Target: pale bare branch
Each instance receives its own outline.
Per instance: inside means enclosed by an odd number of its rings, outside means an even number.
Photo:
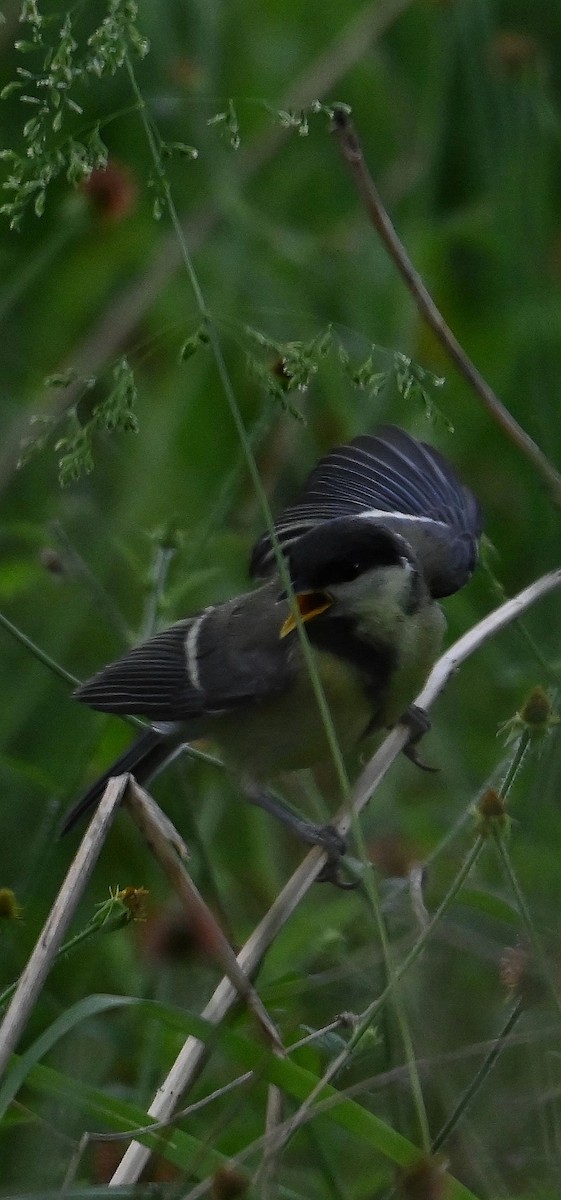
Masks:
[[[223,970],[238,993],[246,1002],[274,1047],[281,1052],[285,1052],[278,1031],[262,1003],[250,980],[241,967],[232,948],[211,911],[188,874],[177,852],[178,845],[183,846],[182,840],[168,817],[163,814],[150,795],[131,777],[126,796],[126,803],[136,824],[139,828],[181,902],[189,921],[199,932],[200,940],[204,942],[206,952]]]
[[[81,897],[84,891],[126,786],[129,776],[123,775],[110,780],[68,872],[21,978],[0,1026],[0,1077],[5,1068],[39,994]]]

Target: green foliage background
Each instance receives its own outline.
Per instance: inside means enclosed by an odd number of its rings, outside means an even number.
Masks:
[[[315,99],[349,103],[375,178],[408,251],[459,339],[508,407],[554,463],[561,464],[561,8],[545,0],[405,0],[382,3],[208,3],[141,0],[137,24],[151,51],[132,62],[139,91],[162,140],[197,148],[197,159],[174,149],[163,164],[207,306],[217,329],[237,403],[274,511],[286,503],[321,452],[381,421],[392,420],[442,447],[480,497],[494,554],[466,591],[446,604],[452,640],[499,602],[496,580],[509,596],[560,562],[559,514],[534,471],[484,411],[428,333],[365,217]],[[248,552],[264,525],[211,348],[203,342],[182,360],[181,347],[200,330],[201,317],[153,161],[127,67],[73,84],[82,113],[68,112],[67,127],[79,139],[98,127],[112,161],[126,171],[131,191],[123,213],[106,213],[62,175],[48,188],[42,217],[27,210],[18,232],[0,226],[1,550],[0,607],[14,624],[71,673],[82,679],[146,633],[154,610],[155,573],[173,546],[157,619],[166,622],[246,587]],[[387,863],[388,847],[434,859],[425,883],[428,910],[436,909],[474,837],[471,818],[452,842],[443,841],[489,782],[498,783],[506,750],[496,728],[516,714],[532,686],[555,687],[559,666],[559,597],[555,595],[528,613],[525,633],[513,625],[469,661],[436,706],[424,753],[442,769],[435,778],[398,763],[364,817],[365,839]],[[130,729],[72,703],[69,687],[2,628],[0,802],[2,841],[0,885],[16,890],[23,919],[1,922],[0,974],[6,985],[21,972],[55,896],[78,838],[56,841],[57,823],[69,800],[128,742]],[[498,963],[504,949],[527,937],[509,881],[490,846],[401,989],[432,1135],[437,1133],[506,1017]],[[88,942],[55,967],[24,1037],[22,1049],[71,1006],[94,992],[138,996],[199,1013],[219,976],[193,941],[165,936],[175,905],[160,873],[125,814],[119,817],[80,908],[77,930],[115,885],[147,886],[149,921]],[[551,999],[523,1014],[518,1033],[447,1145],[452,1170],[478,1197],[557,1196],[561,1131],[558,1011]],[[302,856],[301,848],[262,815],[244,806],[219,771],[183,759],[154,789],[191,846],[193,876],[237,945],[243,942]],[[383,987],[385,971],[368,899],[316,887],[281,934],[259,977],[259,989],[288,1042],[331,1021],[342,1010],[361,1011]],[[44,1061],[59,1073],[145,1110],[180,1042],[179,1032],[153,1012],[134,1008],[91,1016],[69,1032]],[[509,852],[554,980],[559,972],[560,737],[554,729],[539,755],[531,752],[512,794]],[[112,1124],[30,1080],[0,1125],[0,1196],[58,1189],[80,1133]],[[390,1195],[394,1170],[387,1160],[323,1117],[296,1137],[281,1160],[279,1185],[284,1196],[369,1198]],[[390,380],[378,392],[354,386],[334,350],[319,360],[306,391],[282,393],[275,346],[317,339],[329,328],[356,365],[373,356],[373,371],[386,371],[396,350],[447,382],[430,393],[438,414],[430,421],[419,394],[402,395]],[[359,1102],[417,1145],[422,1143],[407,1070],[382,1087],[375,1077],[407,1061],[395,1012],[390,1008],[340,1081],[343,1087],[366,1080]],[[93,432],[94,470],[60,488],[56,442],[73,436],[107,397],[124,354],[135,378],[137,432]],[[225,1099],[184,1127],[203,1144],[232,1156],[263,1131],[263,1082],[237,1100]],[[17,4],[5,3],[0,39],[2,85],[38,60],[13,46],[28,35]],[[410,900],[380,873],[388,932],[398,962],[416,931]],[[31,113],[16,91],[0,106],[0,142],[25,156],[23,128]],[[199,1097],[228,1081],[235,1068],[219,1044],[196,1088]],[[111,1157],[95,1150],[80,1163],[75,1186],[105,1182]],[[71,14],[80,45],[102,15],[78,4]],[[335,1050],[327,1037],[299,1061],[319,1074]],[[50,436],[16,468],[24,446],[43,430]],[[78,376],[65,388],[44,384],[71,366]],[[235,1026],[254,1038],[250,1020],[240,1013]]]

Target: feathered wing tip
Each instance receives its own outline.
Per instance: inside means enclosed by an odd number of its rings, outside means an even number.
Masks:
[[[269,695],[284,686],[282,650],[278,658],[265,654],[260,672],[253,672],[242,652],[232,655],[229,651],[229,622],[232,612],[237,612],[237,601],[210,607],[163,630],[107,666],[77,688],[74,694],[76,699],[100,711],[124,715],[141,715],[157,723],[182,722],[186,741],[203,735],[204,718],[218,715]],[[254,605],[249,625],[249,641],[253,635]],[[238,622],[238,637],[244,636]],[[274,637],[275,649],[281,643]]]
[[[176,751],[167,738],[158,731],[149,728],[109,767],[71,807],[63,817],[59,830],[60,837],[72,829],[81,817],[98,803],[110,778],[127,773],[132,773],[140,784],[146,784],[156,772]]]
[[[280,544],[285,547],[320,523],[346,516],[370,515],[408,540],[421,559],[433,596],[443,596],[459,589],[469,578],[477,559],[477,545],[482,527],[481,511],[473,493],[461,484],[453,468],[437,450],[394,426],[381,426],[374,435],[360,435],[350,443],[333,449],[312,471],[296,503],[283,511],[274,525]],[[250,570],[253,577],[265,577],[275,569],[275,557],[270,535],[266,534],[257,542],[252,554]]]
[[[185,640],[192,622],[187,620],[180,622],[133,649],[116,661],[110,664],[80,686],[74,694],[76,699],[100,711],[131,715],[142,715],[155,721],[172,721],[201,714],[200,694],[191,686],[186,666]]]

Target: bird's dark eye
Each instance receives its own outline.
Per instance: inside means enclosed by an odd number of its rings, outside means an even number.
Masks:
[[[326,577],[328,575],[331,584],[351,582],[358,577],[364,572],[372,568],[375,564],[372,559],[372,554],[357,555],[356,552],[351,556],[347,557],[343,555],[329,563],[325,568]]]
[[[363,553],[357,552],[355,547],[350,554],[341,553],[318,566],[313,575],[315,587],[328,590],[330,586],[352,582],[366,572],[377,566],[389,565],[388,559],[383,556],[374,557],[368,547]],[[394,556],[391,560],[392,564],[396,561]]]
[[[370,526],[356,518],[349,518],[341,521],[326,522],[304,535],[290,547],[288,558],[293,583],[296,588],[329,591],[330,587],[351,582],[373,569],[400,565],[402,558],[401,540],[385,529]]]

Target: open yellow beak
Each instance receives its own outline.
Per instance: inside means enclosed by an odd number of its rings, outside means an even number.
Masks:
[[[327,593],[318,591],[305,591],[294,595],[302,622],[309,621],[323,612],[331,606],[333,602],[331,598]],[[290,613],[282,625],[279,635],[280,640],[297,628],[297,620],[294,614]]]

